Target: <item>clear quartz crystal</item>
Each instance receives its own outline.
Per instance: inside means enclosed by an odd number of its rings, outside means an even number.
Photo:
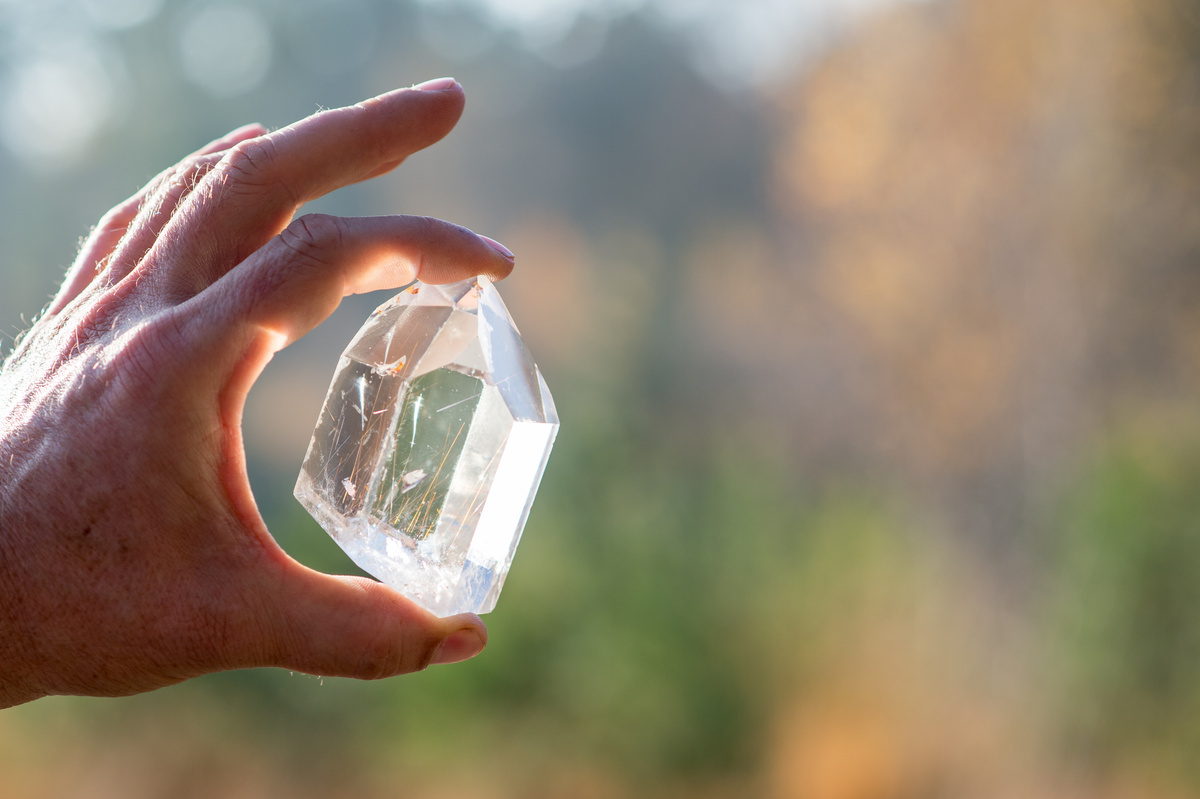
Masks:
[[[496,290],[485,276],[443,287],[416,283],[376,310],[343,352],[295,487],[295,496],[358,565],[439,616],[465,612],[486,613],[493,609],[504,582],[558,428],[558,417],[549,391]]]

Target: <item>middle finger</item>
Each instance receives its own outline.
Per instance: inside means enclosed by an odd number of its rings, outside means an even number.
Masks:
[[[300,205],[342,186],[375,176],[401,163],[407,156],[441,139],[456,123],[464,106],[461,88],[453,82],[391,92],[355,106],[322,112],[271,134],[242,143],[230,150],[181,204],[139,268],[156,273],[153,282],[178,302],[197,294],[282,231]]]

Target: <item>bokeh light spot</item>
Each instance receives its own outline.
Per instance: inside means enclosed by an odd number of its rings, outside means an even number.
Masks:
[[[0,133],[9,149],[24,160],[44,165],[69,162],[78,155],[111,118],[116,97],[112,74],[98,48],[89,42],[73,41],[64,44],[54,52],[42,54],[17,66],[9,75],[0,110]]]
[[[82,8],[92,22],[98,27],[113,30],[132,28],[147,22],[155,17],[161,9],[164,0],[79,0]]]
[[[226,98],[243,94],[257,87],[266,76],[272,58],[272,41],[270,28],[261,13],[250,7],[233,4],[214,4],[201,9],[185,23],[180,36],[180,58],[185,78],[216,98]]]

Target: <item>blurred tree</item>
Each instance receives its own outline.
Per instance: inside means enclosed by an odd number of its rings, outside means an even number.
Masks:
[[[335,213],[423,212],[451,218],[512,243],[523,264],[502,288],[558,396],[564,427],[481,660],[373,686],[258,672],[221,675],[123,702],[47,701],[0,717],[0,794],[20,796],[186,795],[395,796],[403,780],[412,797],[768,796],[783,799],[955,796],[1168,795],[1200,790],[1186,756],[1195,749],[1196,655],[1196,448],[1177,430],[1194,428],[1200,341],[1197,13],[1176,0],[947,0],[902,4],[864,16],[812,64],[769,94],[719,91],[694,73],[680,42],[644,13],[613,23],[596,58],[556,71],[477,17],[478,48],[439,50],[431,9],[387,0],[360,0],[339,17],[325,1],[241,3],[262,16],[272,59],[258,86],[221,101],[187,78],[178,50],[198,5],[168,2],[140,24],[106,30],[137,99],[110,117],[70,174],[0,157],[0,232],[8,248],[0,313],[10,331],[48,294],[76,232],[180,151],[255,116],[270,125],[433,74],[457,73],[471,96],[464,124],[440,147],[413,158],[397,176],[344,193],[320,207]],[[328,571],[352,568],[288,495],[337,353],[378,298],[353,298],[323,329],[275,359],[252,398],[246,421],[254,483],[264,515],[290,552]]]

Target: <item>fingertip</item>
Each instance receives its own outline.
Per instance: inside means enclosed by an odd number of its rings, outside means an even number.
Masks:
[[[461,86],[453,77],[443,77],[432,79],[410,87],[414,91],[422,91],[426,92],[435,91],[445,91],[452,90],[463,91]]]
[[[399,160],[444,138],[457,123],[465,109],[465,96],[460,85],[452,79],[439,79],[418,86],[393,90],[356,104],[355,108],[374,116],[384,123],[388,140],[402,141],[406,144]],[[372,168],[368,173],[356,176],[355,180],[378,173],[378,168]],[[444,81],[448,81],[443,88],[434,88]],[[388,164],[396,159],[388,159]]]
[[[416,100],[420,102],[435,101],[443,104],[448,102],[455,106],[461,107],[465,101],[465,93],[461,84],[455,78],[445,77],[427,81],[405,88],[394,89],[357,103],[356,107],[369,108],[383,105],[385,106],[397,101],[402,103]]]
[[[490,258],[491,269],[481,272],[494,281],[500,281],[510,275],[515,265],[515,255],[505,246],[492,238],[479,234],[475,234],[489,247],[493,254],[498,254],[501,258]]]
[[[472,658],[480,654],[487,644],[487,629],[477,615],[471,614],[464,617],[469,623],[446,636],[435,649],[429,665],[443,665],[461,662]]]
[[[268,130],[262,123],[254,122],[242,126],[230,132],[226,137],[234,139],[253,138],[253,137],[266,134]]]
[[[429,665],[467,659],[482,649],[487,635],[479,618],[471,615],[440,619],[389,587],[369,578],[325,575],[296,564],[290,567],[284,590],[271,597],[268,604],[273,610],[265,661],[253,665],[271,665],[308,673],[364,679],[380,679],[422,670]]]
[[[490,268],[479,273],[484,275],[494,282],[504,281],[512,272],[515,265],[513,261],[500,261]]]
[[[499,242],[489,237],[480,234],[476,234],[483,241],[510,261],[515,261],[515,255],[509,249]]]
[[[485,624],[481,617],[474,613],[461,613],[454,616],[444,618],[443,622],[450,626],[454,626],[461,629],[471,628],[476,630],[486,645],[487,638],[487,629]]]

